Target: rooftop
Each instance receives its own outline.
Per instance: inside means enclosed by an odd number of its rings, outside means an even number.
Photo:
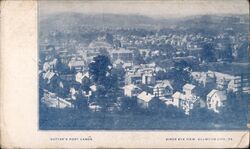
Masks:
[[[189,84],[188,83],[184,85],[183,88],[183,89],[192,90],[195,88],[195,85]]]
[[[129,84],[129,85],[124,86],[124,89],[127,89],[132,90],[138,88],[137,86],[133,84]]]
[[[169,80],[165,80],[158,82],[155,86],[155,88],[160,87],[158,88],[165,87],[163,88],[167,87],[171,87],[169,88],[173,89],[171,84]]]
[[[146,102],[148,102],[152,100],[154,96],[151,94],[144,91],[141,93],[140,93],[137,97],[142,100]]]
[[[219,99],[223,101],[227,99],[226,92],[225,91],[221,91],[213,89],[214,90],[210,91],[210,93],[206,96],[209,97],[214,97],[212,96],[217,95]]]

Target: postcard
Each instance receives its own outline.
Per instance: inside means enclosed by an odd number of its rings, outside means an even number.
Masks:
[[[245,0],[155,0],[138,1],[122,0],[97,0],[93,1],[83,0],[58,0],[26,1],[1,1],[1,132],[0,144],[7,148],[237,148],[249,146],[249,100],[250,90],[249,39],[249,3]]]

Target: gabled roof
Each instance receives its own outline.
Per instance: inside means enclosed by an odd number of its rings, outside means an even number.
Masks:
[[[97,86],[95,85],[91,85],[90,87],[91,91],[95,91],[94,92],[97,90]]]
[[[181,93],[177,91],[178,92],[176,92],[171,96],[174,98],[178,98],[179,99],[181,95]]]
[[[50,80],[55,74],[54,72],[49,71],[44,74],[44,79],[46,79]]]
[[[227,99],[226,93],[223,91],[220,91],[216,92],[217,95],[221,101],[223,101]]]
[[[75,75],[76,79],[76,80],[80,81],[84,78],[89,78],[90,77],[89,72],[84,72],[86,73],[82,72],[79,72]]]
[[[93,41],[90,43],[88,47],[92,48],[99,47],[108,47],[108,48],[112,47],[112,45],[104,41],[100,41],[97,40]]]
[[[85,65],[85,61],[83,60],[71,60],[68,65],[72,67],[77,66],[84,66]]]
[[[219,90],[212,89],[214,90],[211,90],[207,96],[207,97],[211,97]]]
[[[83,74],[81,78],[82,79],[86,77],[89,78],[90,76],[89,72],[87,72]]]
[[[118,59],[114,61],[114,64],[124,64],[124,61],[120,59]]]
[[[141,77],[141,74],[137,73],[130,73],[126,74],[126,77]]]
[[[155,97],[153,95],[144,91],[141,93],[140,93],[137,97],[142,100],[146,102],[152,101],[151,100]]]
[[[156,87],[160,88],[164,88],[169,87],[170,89],[174,89],[173,88],[169,80],[164,80],[158,83],[153,87],[158,88]]]
[[[172,96],[172,98],[175,98],[183,100],[187,100],[189,98],[186,98],[186,96],[180,92],[176,91],[178,92],[175,92]]]
[[[51,65],[56,65],[56,64],[58,60],[56,59],[54,59],[48,63]]]
[[[227,99],[226,92],[225,91],[221,91],[213,89],[207,96],[208,97],[214,97],[212,96],[217,95],[220,100],[222,100],[222,101]]]
[[[183,88],[184,89],[192,90],[197,86],[190,84],[188,84],[188,83],[184,85]]]
[[[129,85],[124,86],[124,89],[132,90],[135,89],[139,89],[139,87],[137,87],[137,86],[133,84],[129,84]]]

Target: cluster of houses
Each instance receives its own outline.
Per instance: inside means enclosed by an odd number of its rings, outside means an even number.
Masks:
[[[124,79],[124,86],[120,87],[124,90],[124,96],[128,97],[132,100],[137,100],[138,105],[142,108],[146,109],[150,107],[151,103],[154,103],[154,100],[160,100],[164,102],[167,106],[171,105],[176,107],[182,110],[185,114],[189,115],[194,108],[206,108],[217,113],[219,113],[221,109],[224,106],[227,99],[227,92],[237,93],[240,89],[240,83],[234,80],[239,79],[239,76],[234,76],[227,74],[212,71],[202,72],[190,72],[193,79],[192,83],[187,83],[183,86],[182,91],[177,91],[173,88],[171,80],[156,80],[156,72],[165,70],[154,63],[150,64],[132,65],[124,67],[126,72]],[[70,96],[66,99],[60,98],[55,96],[52,92],[48,93],[46,97],[44,97],[46,103],[53,107],[61,108],[70,107],[74,107],[70,101],[76,100],[76,95],[80,93],[73,85],[70,89]],[[78,71],[73,76],[73,78],[71,74],[71,79],[65,79],[76,82],[79,84],[88,84],[90,81],[90,75],[88,71],[83,71],[83,69],[86,64],[79,59],[79,63],[76,57],[70,61],[68,65],[70,69],[74,67]],[[56,84],[55,79],[59,75],[54,69],[58,60],[54,59],[49,62],[44,63],[43,68],[43,78],[47,84]],[[90,90],[81,92],[83,96],[89,98],[93,96],[97,89],[95,85],[90,85]],[[98,105],[89,104],[90,108],[94,109],[99,108]],[[205,96],[200,94],[201,90],[207,90],[206,94]],[[59,81],[59,87],[63,88],[63,83]],[[62,75],[62,81],[65,77],[65,75]],[[72,60],[75,62],[73,64]],[[47,96],[52,95],[54,96]]]
[[[176,107],[179,109],[183,110],[183,111],[186,115],[190,115],[191,111],[195,108],[206,108],[206,107],[210,110],[214,112],[219,113],[221,108],[225,107],[225,102],[227,98],[227,94],[226,91],[224,91],[213,89],[208,93],[205,99],[203,99],[198,95],[199,89],[195,85],[191,84],[188,83],[183,86],[183,90],[174,92],[174,90],[169,80],[161,80],[163,81],[158,81],[154,84],[150,84],[153,85],[151,91],[146,91],[142,89],[137,85],[131,84],[125,86],[124,89],[124,95],[132,98],[131,99],[137,99],[138,105],[143,108],[149,108],[150,104],[155,102],[153,101],[155,100],[159,100],[163,101],[166,105],[167,106],[171,105]]]
[[[166,108],[171,105],[183,111],[186,115],[190,115],[195,108],[206,108],[214,112],[219,113],[224,106],[229,92],[236,93],[242,91],[241,81],[240,77],[213,71],[201,72],[191,72],[192,81],[189,82],[183,85],[182,90],[176,90],[173,86],[173,82],[171,79],[157,80],[157,71],[168,72],[168,67],[163,68],[154,63],[138,64],[134,64],[135,54],[135,49],[130,46],[135,44],[126,44],[128,45],[123,47],[120,45],[114,46],[106,42],[104,38],[99,38],[93,41],[83,50],[79,50],[74,54],[61,51],[59,52],[60,60],[63,63],[69,68],[69,73],[59,74],[57,68],[58,63],[58,58],[52,58],[55,55],[47,54],[44,62],[40,71],[41,77],[45,82],[45,86],[49,86],[53,89],[57,83],[61,92],[64,92],[66,87],[65,82],[69,82],[69,96],[65,97],[66,98],[59,97],[51,91],[46,90],[46,96],[44,95],[43,100],[48,106],[57,108],[74,107],[74,102],[79,94],[86,99],[92,98],[97,90],[97,86],[90,83],[91,76],[88,71],[88,64],[92,62],[93,58],[99,55],[107,55],[110,59],[114,68],[122,68],[126,71],[120,87],[123,91],[123,96],[129,97],[132,100],[136,100],[140,108],[148,109],[155,100],[159,100],[165,103]],[[202,49],[198,45],[190,41],[198,39],[210,40],[201,35],[189,36],[187,35],[183,36],[171,35],[164,37],[157,35],[144,37],[143,41],[146,41],[157,36],[159,36],[159,41],[153,41],[157,42],[165,41],[169,44],[180,46],[186,45],[192,56],[196,54]],[[149,49],[139,49],[139,54],[146,56],[156,56],[162,54],[156,50],[149,55]],[[102,108],[98,105],[93,103],[88,103],[89,108],[95,110]],[[80,90],[77,86],[81,86],[85,84],[89,84],[89,90]],[[122,41],[126,41],[123,37],[114,37]],[[50,46],[48,50],[54,51]],[[187,59],[191,57],[183,57]],[[141,45],[141,42],[136,43]],[[179,39],[183,39],[180,42]]]

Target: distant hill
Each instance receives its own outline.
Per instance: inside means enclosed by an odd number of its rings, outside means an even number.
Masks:
[[[59,13],[61,14],[51,15],[46,17],[42,16],[40,22],[41,28],[47,28],[49,27],[56,28],[64,26],[68,26],[75,27],[83,25],[100,27],[104,26],[115,27],[138,27],[155,25],[159,21],[149,17],[138,15],[125,15],[107,14],[103,14],[89,15],[77,13]]]
[[[248,30],[249,24],[249,19],[248,15],[212,15],[192,16],[183,18],[169,19],[157,19],[145,16],[139,15],[129,15],[107,14],[87,14],[75,13],[65,13],[53,14],[46,16],[39,16],[39,23],[40,31],[42,31],[65,30],[63,29],[73,30],[82,26],[105,27],[115,27],[138,28],[152,28],[150,29],[159,28],[167,28],[174,25],[178,28],[179,27],[199,29],[217,30],[225,28],[230,27],[236,28],[238,30],[243,29],[243,31]]]

